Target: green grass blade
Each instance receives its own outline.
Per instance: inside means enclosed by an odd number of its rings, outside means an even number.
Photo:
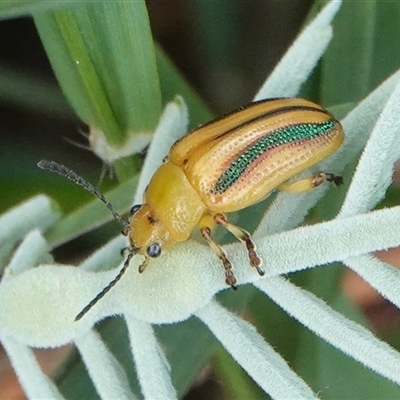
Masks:
[[[35,14],[34,19],[49,58],[62,89],[76,112],[84,122],[104,132],[109,144],[120,147],[127,139],[128,135],[149,132],[156,126],[161,106],[161,99],[154,50],[146,8],[143,0],[134,2],[99,2],[53,13]]]

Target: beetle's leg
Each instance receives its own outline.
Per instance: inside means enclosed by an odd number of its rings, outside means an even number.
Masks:
[[[149,263],[150,258],[149,258],[146,253],[145,258],[145,259],[141,265],[139,266],[138,271],[139,273],[143,273],[145,269]]]
[[[262,277],[265,273],[261,267],[262,265],[262,261],[256,251],[256,246],[248,232],[242,228],[239,227],[228,222],[226,218],[223,214],[215,214],[214,219],[215,223],[222,226],[226,229],[246,245],[251,266],[255,268]]]
[[[283,183],[276,188],[285,192],[298,193],[303,192],[311,190],[316,187],[321,185],[324,181],[333,182],[337,187],[343,183],[343,178],[340,176],[331,173],[319,172],[308,178],[301,179],[290,183],[286,182]]]
[[[211,229],[207,226],[205,226],[199,229],[202,235],[212,249],[217,255],[221,261],[225,270],[225,275],[226,279],[225,280],[226,284],[230,285],[235,291],[237,288],[235,285],[237,281],[233,273],[232,268],[233,268],[231,262],[229,261],[225,252],[211,237]]]

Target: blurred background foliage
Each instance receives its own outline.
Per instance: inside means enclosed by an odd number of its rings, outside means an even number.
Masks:
[[[148,126],[155,126],[161,107],[177,94],[184,94],[189,104],[192,127],[211,118],[250,102],[254,94],[308,19],[316,13],[325,2],[304,0],[270,1],[172,1],[148,0],[146,4],[152,33],[157,44],[156,54],[159,82],[153,82],[154,93],[153,113]],[[94,184],[100,181],[102,163],[93,153],[74,144],[87,145],[87,125],[78,118],[64,96],[54,75],[30,13],[34,13],[37,22],[41,21],[41,34],[48,47],[50,38],[43,27],[49,11],[65,9],[77,18],[83,18],[79,7],[85,7],[85,3],[34,1],[2,1],[0,8],[0,212],[37,193],[46,192],[58,201],[65,213],[82,212],[81,206],[94,199],[78,187],[37,169],[36,164],[42,158],[53,159],[71,167]],[[357,102],[400,66],[398,43],[400,32],[400,3],[374,0],[363,2],[345,1],[334,23],[334,38],[328,51],[303,89],[301,94],[337,111],[338,118],[351,105]],[[241,288],[240,296],[224,293],[221,299],[227,305],[241,311],[323,398],[399,398],[400,392],[398,388],[354,362],[307,332],[274,305],[250,288]],[[172,376],[177,390],[188,399],[220,398],[255,399],[265,398],[241,369],[236,365],[199,322],[191,320],[181,324],[159,328],[157,332],[172,367]],[[57,247],[53,253],[58,261],[74,263],[115,235],[119,228],[114,222],[59,246],[65,241],[110,219],[106,210],[97,212],[91,202],[87,216],[95,222],[87,228],[73,227],[74,233],[65,233],[64,225],[48,236]],[[339,310],[356,320],[368,323],[360,312],[342,294],[340,287],[342,269],[338,266],[296,274],[296,282],[312,290]],[[78,357],[74,356],[57,374],[57,380],[67,398],[95,398],[95,393]],[[124,326],[118,319],[102,323],[100,328],[110,347],[129,371],[133,386],[137,386]],[[143,154],[129,160],[133,180],[117,168],[117,174],[124,183],[111,198],[120,210],[127,209],[135,185],[134,174],[139,168]],[[390,322],[377,325],[386,339],[399,349],[399,314],[380,299],[379,313],[375,307],[372,313],[388,315]],[[118,186],[117,180],[106,177],[100,184],[102,191]],[[255,225],[265,204],[245,215]],[[399,204],[398,190],[391,189],[387,204]],[[94,12],[100,3],[87,2]],[[134,95],[137,88],[134,82],[128,88]]]

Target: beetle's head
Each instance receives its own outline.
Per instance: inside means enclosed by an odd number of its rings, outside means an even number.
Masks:
[[[130,214],[131,214],[128,227],[124,233],[128,235],[131,247],[136,250],[136,252],[143,255],[147,258],[149,257],[154,258],[160,256],[162,249],[167,245],[170,240],[170,233],[162,222],[156,217],[152,208],[147,203],[142,205],[136,205],[131,208]]]

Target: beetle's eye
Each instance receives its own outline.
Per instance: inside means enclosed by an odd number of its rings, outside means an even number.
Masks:
[[[153,258],[160,256],[161,252],[161,248],[160,244],[156,243],[154,243],[148,246],[146,251],[149,256]]]
[[[143,205],[138,204],[140,205],[134,205],[130,210],[130,214],[131,216],[138,212],[139,210],[142,206]]]

